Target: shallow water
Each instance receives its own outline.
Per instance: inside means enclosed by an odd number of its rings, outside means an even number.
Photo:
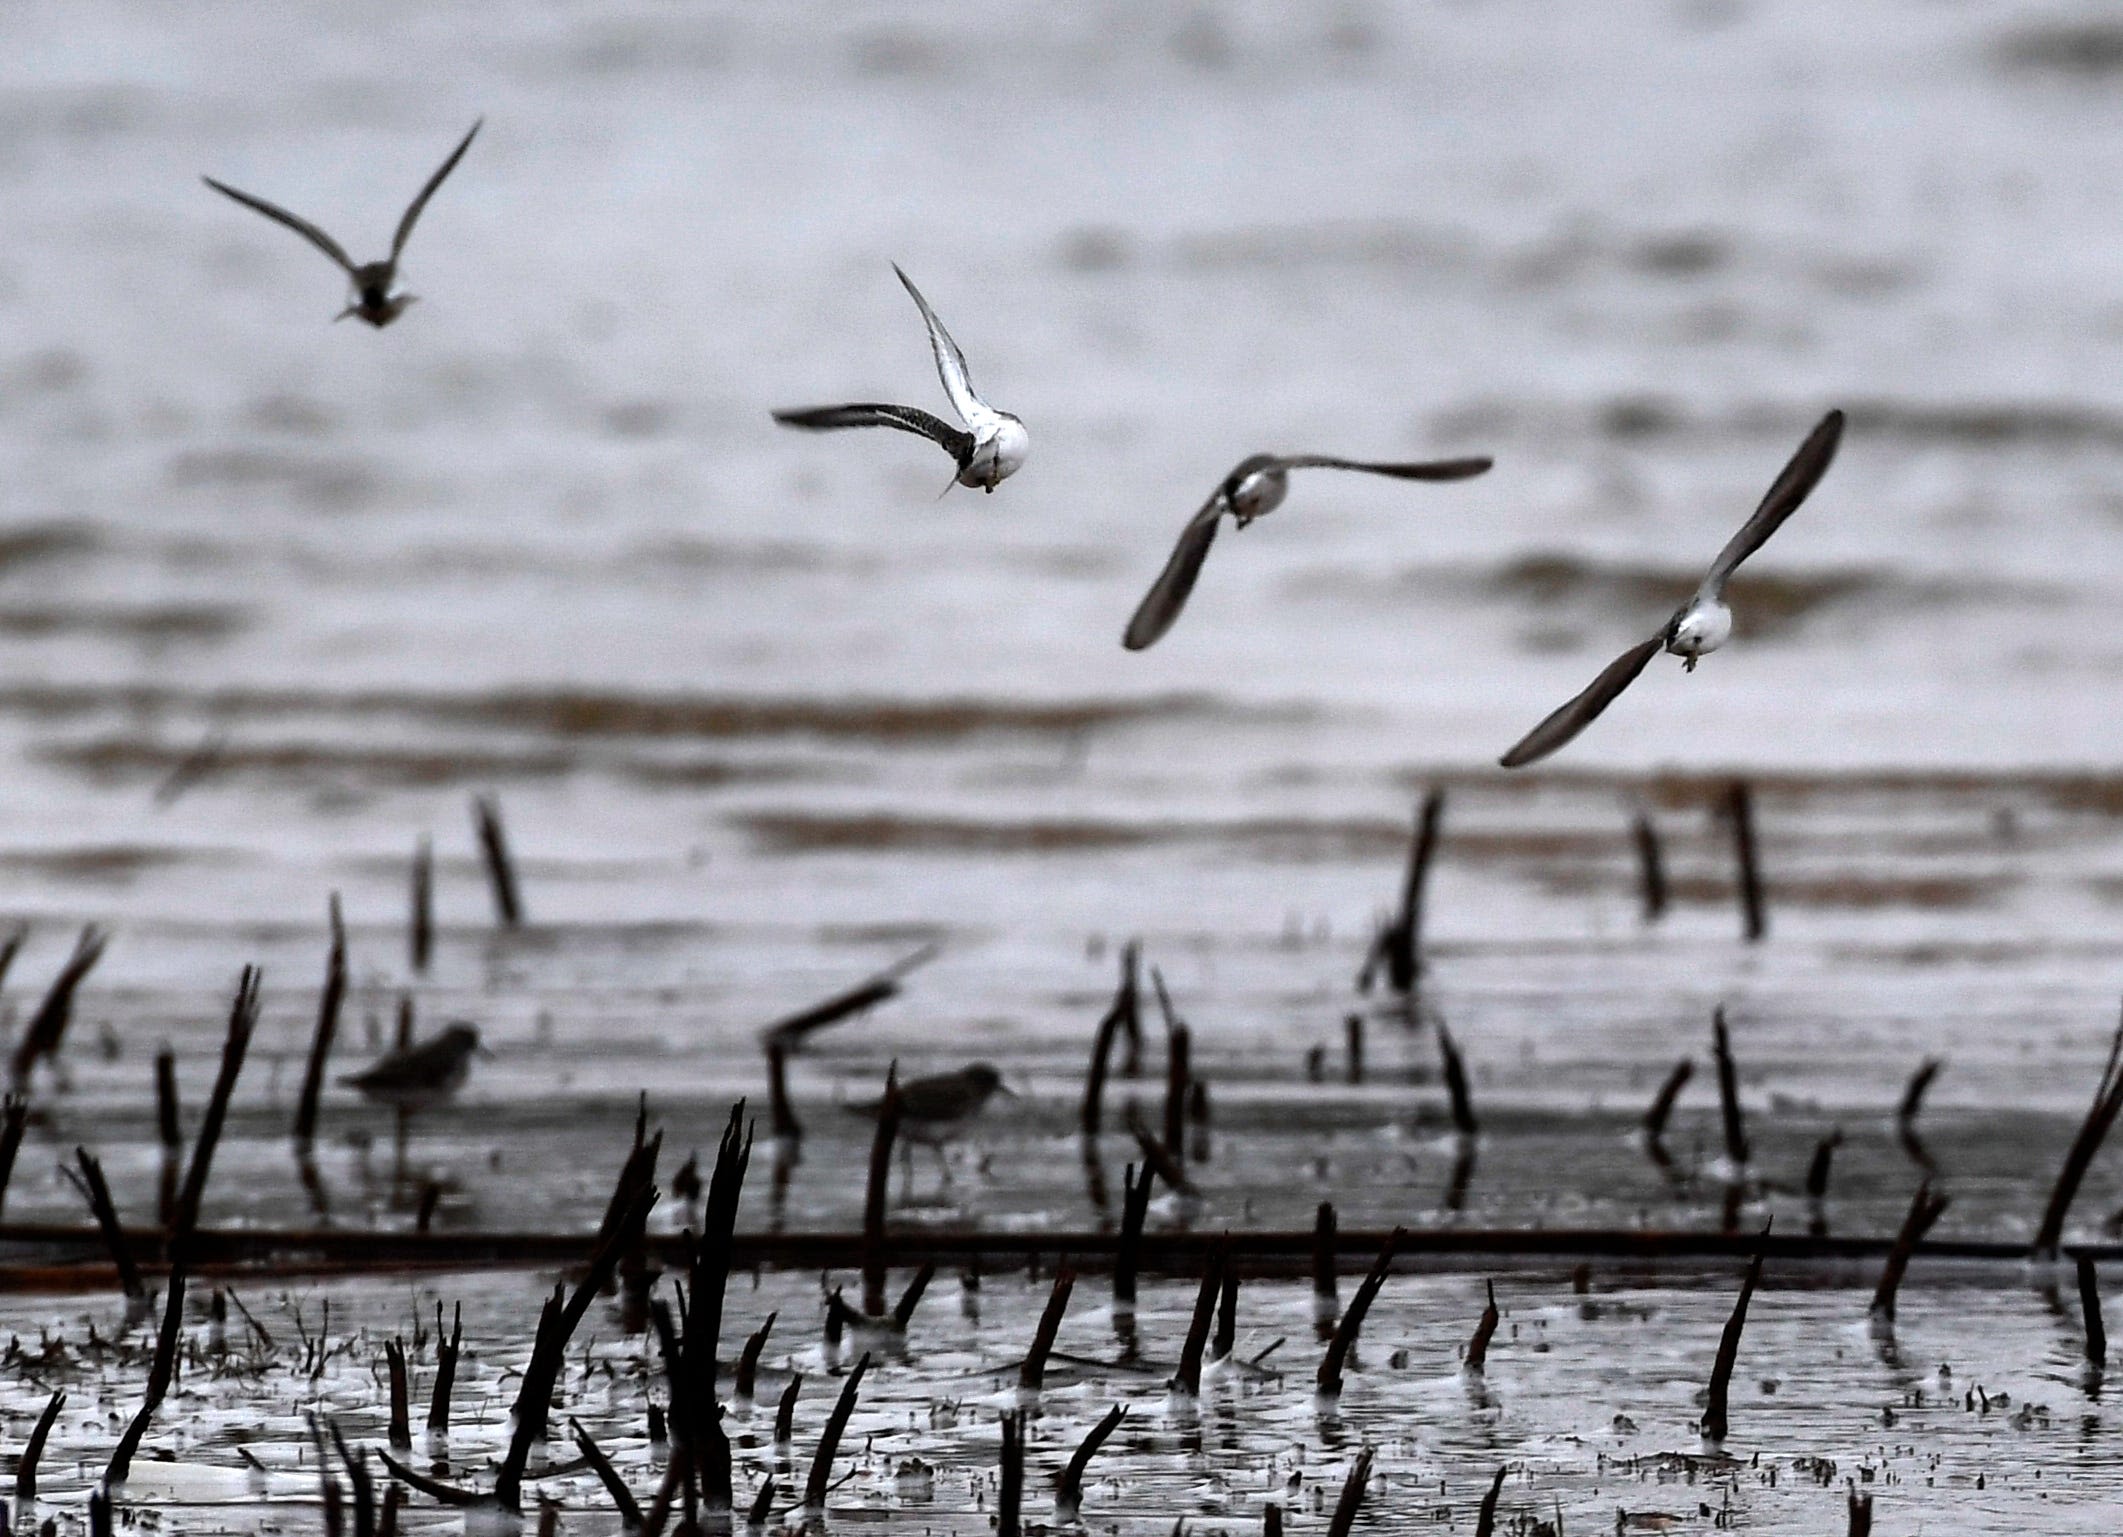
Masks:
[[[0,912],[32,925],[0,999],[10,1041],[85,922],[112,931],[6,1197],[14,1219],[79,1220],[57,1166],[82,1141],[101,1152],[129,1223],[156,1209],[152,1055],[169,1042],[195,1123],[238,968],[265,966],[265,1015],[206,1204],[208,1222],[406,1226],[431,1180],[444,1231],[592,1227],[646,1087],[674,1152],[710,1147],[733,1095],[762,1093],[757,1028],[934,942],[904,994],[794,1063],[804,1153],[778,1192],[763,1155],[741,1221],[755,1231],[849,1228],[868,1129],[843,1109],[883,1080],[990,1057],[1024,1097],[896,1187],[896,1223],[1069,1231],[1105,1221],[1072,1128],[1089,1038],[1130,935],[1169,982],[1215,1107],[1196,1205],[1160,1204],[1154,1226],[1302,1226],[1331,1197],[1347,1226],[1803,1226],[1805,1160],[1839,1126],[1832,1231],[1890,1231],[1923,1175],[1890,1120],[1919,1062],[1946,1060],[1919,1122],[1954,1237],[2025,1239],[2098,1075],[2114,1019],[2123,870],[2114,612],[2123,595],[2123,343],[2108,253],[2123,34],[2099,7],[1678,1],[1564,14],[1515,0],[1426,8],[1215,3],[837,8],[137,6],[88,0],[0,21],[0,763]],[[1509,1512],[1604,1529],[1618,1509],[1832,1530],[1845,1477],[1872,1468],[1885,1531],[1923,1523],[2107,1530],[2108,1429],[2069,1371],[2075,1341],[2022,1279],[1939,1274],[1918,1261],[1894,1369],[1861,1331],[1862,1291],[1770,1289],[1748,1338],[1783,1385],[1736,1401],[1744,1470],[1667,1483],[1627,1458],[1680,1449],[1732,1277],[1631,1277],[1654,1320],[1573,1312],[1559,1273],[1513,1272],[1506,1309],[1550,1348],[1498,1351],[1485,1410],[1451,1376],[1473,1279],[1396,1277],[1372,1326],[1380,1365],[1322,1425],[1301,1382],[1211,1400],[1194,1452],[1141,1383],[1087,1516],[1162,1535],[1181,1512],[1237,1529],[1301,1454],[1300,1525],[1359,1438],[1381,1446],[1371,1521],[1469,1510],[1499,1460]],[[977,1399],[1028,1334],[1040,1289],[994,1277],[978,1331],[880,1373],[859,1425],[881,1437],[840,1501],[849,1517],[979,1531],[994,1414],[900,1430],[932,1395]],[[1734,585],[1739,634],[1692,676],[1661,666],[1548,771],[1506,779],[1494,755],[1667,611],[1827,404],[1852,426],[1822,491]],[[381,1050],[407,986],[423,1026],[475,1018],[497,1055],[396,1154],[390,1118],[334,1087],[318,1154],[322,1212],[285,1146],[335,890],[350,919],[354,984],[336,1068]],[[1032,424],[1034,458],[996,497],[938,492],[942,461],[917,441],[778,432],[767,410],[842,394],[938,403],[896,259],[924,285],[994,399]],[[1301,475],[1279,514],[1221,543],[1182,623],[1144,656],[1115,641],[1181,522],[1234,460],[1264,447],[1381,456],[1495,454],[1492,475],[1448,488]],[[488,124],[410,247],[414,311],[382,334],[331,325],[338,280],[313,251],[198,186],[204,171],[301,208],[365,252],[476,113]],[[1419,1004],[1405,1020],[1349,988],[1375,919],[1396,893],[1412,802],[1448,789]],[[240,1475],[217,1414],[295,1463],[300,1392],[227,1379],[148,1438],[209,1471],[137,1502],[177,1506]],[[1773,930],[1740,944],[1719,794],[1729,772],[1754,781]],[[1708,1061],[1716,1005],[1729,1012],[1755,1158],[1728,1213]],[[500,793],[533,922],[496,935],[464,805]],[[463,1277],[487,1372],[527,1338],[537,1282]],[[440,948],[424,979],[405,960],[406,864],[421,834],[437,841]],[[71,1509],[113,1437],[98,1404],[64,1420],[46,1482]],[[1465,1052],[1484,1132],[1461,1179],[1437,1070],[1441,1022]],[[1698,1060],[1660,1173],[1631,1136],[1656,1083],[1682,1054]],[[1675,907],[1641,921],[1628,826],[1644,809],[1664,832]],[[337,1281],[309,1293],[370,1330],[396,1326],[414,1284]],[[1034,1454],[1051,1464],[1119,1387],[1057,1389]],[[631,1344],[584,1401],[600,1432],[641,1417]],[[2096,1237],[2123,1202],[2113,1158],[2090,1174],[2070,1232]],[[1248,1331],[1304,1336],[1301,1291],[1248,1290]],[[90,1303],[11,1295],[0,1327],[79,1321]],[[894,1504],[900,1454],[941,1461],[934,1505]],[[261,1529],[247,1489],[172,1524]],[[367,1350],[339,1373],[351,1424],[374,1411]],[[1170,1341],[1189,1288],[1157,1286],[1145,1336]],[[815,1277],[768,1276],[762,1294],[815,1318]],[[1343,1018],[1367,1011],[1365,1081],[1348,1082]],[[139,1375],[130,1361],[88,1374],[124,1408]],[[1112,1086],[1157,1118],[1155,1030],[1143,1081]],[[1970,1378],[2012,1394],[2009,1412],[1960,1408]],[[42,1393],[14,1383],[6,1433],[25,1433]],[[1110,1133],[1096,1152],[1111,1199],[1128,1149]]]

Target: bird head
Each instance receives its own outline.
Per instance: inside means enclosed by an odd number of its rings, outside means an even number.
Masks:
[[[484,1058],[491,1058],[493,1054],[481,1044],[479,1032],[475,1026],[466,1021],[456,1021],[449,1024],[442,1033],[441,1039],[448,1044],[456,1055],[478,1055]]]
[[[994,1066],[985,1062],[976,1062],[964,1068],[962,1075],[967,1085],[978,1093],[983,1100],[998,1092],[1013,1098],[1018,1097],[1004,1083],[1000,1074]]]
[[[999,483],[1013,474],[1023,465],[1029,451],[1029,435],[1021,420],[1006,413],[1000,413],[993,427],[977,441],[963,471],[958,478],[960,483],[971,487],[976,486],[992,493]]]

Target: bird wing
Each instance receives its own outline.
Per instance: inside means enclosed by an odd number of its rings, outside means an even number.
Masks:
[[[784,425],[811,430],[828,430],[871,427],[891,427],[923,436],[938,444],[962,463],[972,454],[973,436],[918,408],[884,403],[863,402],[773,412],[775,420]]]
[[[1546,717],[1499,760],[1505,768],[1520,767],[1543,758],[1564,746],[1604,711],[1644,669],[1664,644],[1663,632],[1623,653],[1599,674],[1587,688]]]
[[[1294,455],[1273,457],[1268,464],[1277,469],[1320,467],[1359,471],[1408,480],[1439,481],[1456,481],[1480,475],[1492,467],[1493,461],[1486,456],[1432,461],[1408,462],[1380,462],[1358,461],[1329,456]]]
[[[977,414],[986,409],[975,393],[964,355],[915,285],[895,263],[894,271],[920,310],[928,330],[940,379],[955,409],[963,420],[971,423]]]
[[[1750,519],[1720,552],[1699,590],[1699,598],[1719,599],[1730,576],[1741,563],[1764,544],[1775,531],[1802,504],[1826,472],[1835,455],[1845,421],[1841,410],[1831,410],[1822,418],[1783,469]]]
[[[1174,624],[1195,585],[1225,508],[1221,489],[1192,518],[1183,529],[1166,564],[1132,616],[1123,637],[1124,648],[1140,651],[1155,643]]]
[[[302,235],[351,275],[355,266],[339,244],[318,226],[270,202],[220,182],[211,177],[202,176],[202,180],[211,188]]]
[[[454,169],[483,125],[483,117],[476,121],[465,136],[429,179],[404,212],[393,239],[392,258],[394,263],[402,252],[422,211],[434,193]]]

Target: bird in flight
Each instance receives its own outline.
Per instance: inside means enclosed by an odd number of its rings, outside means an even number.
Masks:
[[[1844,427],[1844,413],[1832,409],[1814,428],[1769,489],[1756,511],[1720,552],[1700,586],[1653,637],[1629,649],[1602,671],[1586,689],[1550,714],[1500,758],[1501,765],[1509,769],[1538,761],[1564,746],[1594,720],[1624,691],[1661,649],[1681,657],[1690,672],[1702,655],[1720,647],[1732,632],[1732,612],[1723,600],[1726,585],[1737,568],[1767,541],[1803,503],[1831,465]]]
[[[993,492],[998,484],[1021,468],[1029,449],[1029,436],[1020,418],[988,406],[975,394],[963,353],[912,281],[895,263],[894,270],[919,309],[927,327],[941,382],[965,428],[956,428],[927,412],[910,406],[863,402],[773,412],[776,422],[810,431],[889,426],[931,439],[951,455],[957,466],[954,483]]]
[[[335,320],[356,316],[379,329],[395,320],[418,296],[394,290],[398,263],[418,219],[431,197],[454,169],[484,122],[478,119],[405,210],[397,228],[388,259],[356,265],[334,238],[315,224],[268,201],[208,177],[201,177],[209,187],[304,236],[344,271],[353,287],[354,298]]]
[[[1364,462],[1325,456],[1253,455],[1238,464],[1183,529],[1171,556],[1132,617],[1122,639],[1127,650],[1144,650],[1161,638],[1177,619],[1193,589],[1223,517],[1229,513],[1240,530],[1279,506],[1287,495],[1289,470],[1318,467],[1358,471],[1406,480],[1453,481],[1480,475],[1492,467],[1488,457],[1405,463]]]
[[[452,1098],[468,1077],[471,1056],[484,1053],[476,1027],[462,1021],[452,1023],[437,1035],[417,1045],[389,1053],[361,1073],[341,1079],[371,1101],[406,1110],[424,1109]]]

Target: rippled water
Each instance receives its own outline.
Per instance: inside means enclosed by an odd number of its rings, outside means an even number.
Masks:
[[[691,8],[80,4],[0,18],[0,762],[0,912],[31,925],[0,1002],[16,1028],[86,922],[112,931],[6,1197],[16,1220],[75,1221],[59,1159],[96,1145],[130,1222],[155,1207],[151,1058],[169,1042],[195,1118],[238,967],[266,966],[266,1013],[207,1205],[211,1223],[316,1219],[283,1140],[322,973],[326,893],[345,900],[356,976],[341,1065],[381,1049],[406,986],[406,868],[417,837],[436,839],[441,938],[419,1019],[476,1018],[498,1055],[395,1156],[389,1120],[335,1088],[319,1153],[328,1221],[403,1225],[430,1180],[445,1230],[594,1224],[644,1086],[681,1156],[762,1082],[756,1028],[935,941],[904,995],[794,1064],[805,1151],[779,1191],[757,1166],[747,1227],[846,1228],[868,1131],[842,1109],[883,1078],[990,1057],[1022,1093],[940,1172],[916,1163],[895,1221],[1077,1231],[1103,1219],[1072,1126],[1083,1065],[1124,937],[1140,935],[1187,1019],[1215,1108],[1199,1203],[1156,1224],[1299,1226],[1330,1196],[1349,1226],[1720,1226],[1707,1025],[1727,1006],[1757,1155],[1739,1219],[1805,1222],[1797,1187],[1815,1141],[1842,1128],[1832,1229],[1887,1231],[1922,1176],[1890,1122],[1910,1072],[1946,1060],[1920,1122],[1957,1237],[2025,1238],[2098,1073],[2114,1015],[2123,871],[2115,610],[2123,595],[2123,331],[2111,264],[2123,34],[2101,7],[1687,1],[1563,12],[1529,3]],[[1621,1508],[1795,1530],[1832,1528],[1854,1468],[1886,1481],[1880,1519],[2106,1530],[2106,1430],[2069,1372],[2070,1333],[2018,1284],[1932,1289],[1921,1260],[1896,1368],[1857,1329],[1860,1293],[1771,1290],[1752,1334],[1786,1385],[1737,1414],[1765,1463],[1669,1483],[1629,1458],[1678,1449],[1731,1277],[1625,1293],[1654,1313],[1579,1317],[1554,1276],[1513,1278],[1512,1317],[1548,1346],[1491,1367],[1496,1409],[1450,1380],[1471,1282],[1397,1278],[1374,1326],[1381,1365],[1327,1426],[1300,1381],[1216,1398],[1192,1450],[1145,1386],[1088,1518],[1161,1532],[1184,1510],[1236,1527],[1303,1456],[1302,1514],[1359,1438],[1382,1446],[1373,1520],[1466,1510],[1500,1460],[1509,1511],[1603,1529]],[[1495,754],[1667,611],[1826,405],[1852,424],[1823,489],[1734,586],[1739,636],[1693,675],[1660,665],[1549,770],[1507,780]],[[933,1394],[976,1402],[1028,1331],[1040,1289],[992,1279],[974,1343],[881,1372],[849,1507],[975,1531],[994,1413],[899,1430]],[[1031,423],[1034,458],[996,497],[939,491],[943,461],[915,439],[782,433],[767,410],[837,396],[939,401],[893,259],[922,282],[993,399]],[[1235,459],[1259,449],[1496,456],[1493,474],[1455,487],[1301,475],[1278,515],[1222,542],[1182,623],[1146,655],[1116,641],[1177,528]],[[297,206],[367,254],[456,134],[488,123],[410,247],[414,311],[382,334],[333,324],[339,280],[313,251],[199,186],[202,171]],[[1368,1025],[1365,1082],[1347,1082],[1342,1026],[1371,924],[1394,895],[1413,800],[1448,790],[1420,1006]],[[1772,909],[1768,944],[1740,944],[1719,801],[1727,773],[1753,779]],[[495,934],[464,806],[500,793],[533,921]],[[1484,1133],[1461,1179],[1438,1080],[1437,1024],[1466,1052]],[[489,1368],[528,1332],[535,1282],[467,1279]],[[1664,1177],[1630,1138],[1644,1102],[1680,1055],[1697,1057]],[[1628,830],[1640,810],[1665,833],[1675,908],[1642,923]],[[1120,1386],[1096,1378],[1038,1427],[1051,1462]],[[332,1284],[335,1310],[387,1329],[411,1285]],[[2091,1237],[2123,1203],[2123,1177],[2097,1163],[2072,1228]],[[894,1504],[900,1452],[945,1462],[934,1506]],[[186,1411],[287,1419],[231,1379]],[[1303,1334],[1301,1293],[1262,1287],[1261,1334]],[[90,1468],[111,1436],[98,1406],[60,1438]],[[84,1307],[19,1296],[0,1309],[16,1331]],[[2010,1412],[1961,1409],[1970,1376],[2012,1393]],[[42,1404],[32,1384],[4,1404],[12,1439]],[[814,1279],[773,1275],[762,1295],[801,1304]],[[1128,1150],[1110,1135],[1096,1153],[1110,1191]],[[242,1477],[204,1429],[198,1463]]]

